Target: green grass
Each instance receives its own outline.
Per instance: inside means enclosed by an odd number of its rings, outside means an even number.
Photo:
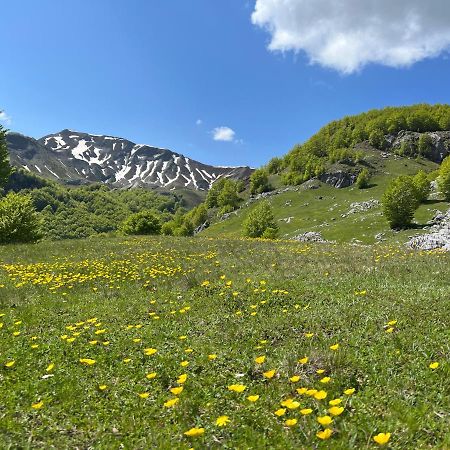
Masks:
[[[389,181],[393,178],[400,175],[413,175],[421,169],[428,171],[435,170],[438,166],[432,162],[420,160],[392,157],[385,159],[380,157],[380,152],[368,150],[366,158],[374,175],[371,181],[371,187],[367,189],[359,189],[354,186],[340,189],[321,183],[318,189],[305,189],[301,187],[291,187],[289,191],[270,197],[270,202],[273,206],[274,214],[280,227],[280,237],[285,239],[309,231],[320,232],[325,239],[340,242],[350,242],[355,239],[366,244],[376,243],[375,235],[383,232],[388,243],[404,243],[410,235],[421,232],[420,228],[415,230],[405,230],[401,232],[394,232],[390,230],[387,222],[381,214],[381,207],[374,208],[367,211],[342,217],[350,210],[351,203],[366,201],[372,199],[380,200]],[[225,221],[215,223],[201,234],[205,236],[218,237],[239,237],[243,235],[242,223],[255,205],[254,203],[248,207],[244,207]],[[431,201],[420,206],[416,213],[415,218],[418,225],[423,225],[433,217],[436,209],[444,211],[450,207],[449,203],[442,201]],[[275,187],[280,188],[279,179],[272,177],[272,183]],[[288,224],[281,219],[293,217]]]
[[[372,437],[379,432],[391,432],[390,449],[450,447],[449,342],[450,309],[448,305],[449,255],[407,252],[398,247],[334,245],[305,246],[294,242],[267,242],[194,238],[120,238],[51,243],[0,248],[0,340],[0,440],[2,448],[255,448],[315,448],[356,449],[376,447]],[[315,419],[327,412],[329,399],[342,398],[345,411],[332,422],[333,436],[325,442],[315,436],[322,427]],[[188,374],[179,402],[172,408],[163,407],[181,374]],[[274,413],[288,397],[302,404],[279,418]],[[295,391],[302,387],[327,391],[327,399],[318,400]],[[204,435],[191,439],[183,433],[192,427],[206,428]],[[225,414],[232,420],[223,428],[214,425],[217,418]],[[226,386],[239,383],[247,387],[243,393],[230,392]],[[290,429],[283,424],[287,418],[298,418],[298,424]],[[387,321],[398,320],[391,334],[386,332]],[[276,376],[265,380],[263,372],[275,368]],[[97,361],[91,367],[79,363],[85,357]],[[249,394],[261,395],[255,404],[245,399]],[[157,354],[145,356],[144,348],[157,348]],[[301,416],[300,408],[312,408],[312,415]],[[255,364],[255,357],[266,355],[263,365]],[[356,388],[352,397],[342,393],[347,388]],[[434,360],[441,364],[434,371],[428,367]],[[298,383],[288,381],[295,373],[301,377]],[[308,364],[299,364],[298,359],[309,356]],[[326,385],[319,381],[326,375],[332,379]],[[156,371],[156,378],[148,380],[145,376]],[[31,405],[43,401],[43,406],[36,410]],[[137,394],[146,392],[150,395],[145,400]],[[179,365],[183,360],[190,362],[186,368]],[[338,351],[329,349],[338,342]]]

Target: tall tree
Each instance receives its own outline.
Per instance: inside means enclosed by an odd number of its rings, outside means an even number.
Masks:
[[[4,186],[8,180],[11,173],[11,168],[9,164],[9,155],[6,142],[6,131],[0,123],[0,187]]]

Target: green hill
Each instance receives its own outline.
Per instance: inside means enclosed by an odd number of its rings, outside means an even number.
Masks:
[[[226,220],[214,219],[212,225],[201,233],[205,236],[239,237],[243,235],[242,226],[244,220],[262,197],[270,200],[280,230],[280,237],[289,239],[307,232],[320,232],[325,240],[349,242],[354,240],[369,244],[382,240],[403,242],[411,234],[420,233],[428,221],[439,211],[447,210],[450,205],[442,200],[437,192],[433,192],[429,200],[420,206],[415,215],[415,229],[398,232],[391,231],[381,212],[380,200],[390,180],[401,175],[415,175],[420,169],[430,174],[439,168],[439,164],[448,153],[450,148],[449,116],[450,109],[449,105],[417,105],[417,106],[376,110],[330,123],[302,145],[295,146],[284,158],[275,158],[263,169],[271,174],[269,180],[275,190],[252,198],[248,194],[240,208],[227,216]],[[358,174],[366,168],[371,176],[368,188],[359,190],[354,183]]]

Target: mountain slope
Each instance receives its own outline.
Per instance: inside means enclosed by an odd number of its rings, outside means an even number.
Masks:
[[[174,189],[183,188],[197,190],[208,190],[217,179],[224,177],[243,180],[248,178],[252,171],[249,167],[221,167],[206,165],[169,150],[134,143],[123,138],[108,136],[100,136],[65,129],[58,133],[45,136],[38,140],[15,133],[8,133],[7,140],[12,166],[22,167],[43,177],[53,179],[68,184],[83,184],[99,182],[116,187],[137,187]]]
[[[349,242],[358,242],[366,244],[373,244],[379,242],[405,242],[413,235],[427,232],[429,224],[438,213],[445,213],[450,207],[450,203],[443,200],[441,195],[434,190],[429,198],[415,213],[415,229],[392,231],[382,213],[381,198],[389,182],[398,175],[415,175],[420,169],[430,173],[440,167],[437,163],[424,159],[404,157],[380,151],[367,145],[364,154],[364,162],[372,175],[368,189],[358,189],[355,185],[339,188],[315,178],[298,186],[282,186],[279,175],[272,175],[270,181],[277,189],[271,192],[251,197],[236,211],[226,216],[224,220],[217,220],[200,234],[205,237],[214,237],[237,238],[243,236],[243,222],[258,203],[266,199],[270,202],[277,222],[280,228],[279,238],[284,239],[297,239],[314,240],[320,237],[326,241]]]

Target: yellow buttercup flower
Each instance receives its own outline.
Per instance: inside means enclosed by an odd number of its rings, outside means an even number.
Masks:
[[[274,414],[278,416],[279,417],[285,415],[286,411],[286,409],[284,408],[278,408],[280,409],[276,410]]]
[[[303,395],[304,394],[309,390],[305,387],[301,387],[303,388],[297,388],[296,391],[299,395]]]
[[[256,357],[255,359],[255,363],[259,364],[263,364],[265,362],[266,356],[263,355],[263,356]]]
[[[291,377],[290,376],[289,380],[294,383],[299,381],[300,380],[300,376],[296,375],[295,375]]]
[[[157,349],[153,348],[148,348],[144,349],[144,354],[147,356],[151,356],[155,354],[156,352],[157,354]]]
[[[342,399],[338,398],[336,399],[334,399],[329,401],[329,405],[334,406],[335,406],[339,405],[342,401]]]
[[[316,436],[320,439],[325,440],[330,438],[333,432],[330,428],[327,428],[323,430],[316,433]]]
[[[261,397],[258,395],[251,395],[247,397],[247,400],[251,402],[255,402]]]
[[[321,400],[326,398],[327,396],[327,392],[323,390],[320,390],[313,394],[314,398],[318,400]]]
[[[292,427],[296,425],[298,421],[298,420],[294,418],[292,419],[288,419],[285,421],[285,425],[289,427]]]
[[[146,378],[150,380],[151,379],[152,379],[156,378],[157,374],[156,372],[151,372],[153,373],[148,373],[146,376]]]
[[[333,406],[327,410],[333,416],[338,416],[342,414],[345,408],[337,406]]]
[[[107,389],[107,385],[101,384],[103,385],[99,385],[99,390],[103,391]]]
[[[226,425],[230,422],[230,418],[228,416],[224,415],[223,415],[221,416],[220,416],[216,419],[215,424],[220,427],[222,427]]]
[[[170,399],[164,403],[164,407],[169,408],[173,407],[174,406],[179,402],[179,398],[177,396],[176,398]]]
[[[186,382],[187,378],[187,374],[183,374],[178,377],[177,382],[179,384],[184,384]]]
[[[337,343],[335,344],[330,346],[329,348],[334,351],[338,350],[339,346],[339,343]]]
[[[376,443],[380,445],[384,445],[388,443],[390,439],[391,435],[391,433],[379,433],[373,437],[373,439]]]
[[[433,369],[437,369],[439,366],[439,362],[432,362],[431,364],[430,362],[429,368],[435,370]]]
[[[5,367],[10,368],[14,366],[15,364],[15,360],[11,360],[13,361],[9,361],[5,363]]]
[[[187,436],[190,437],[194,437],[199,436],[204,434],[205,430],[204,428],[191,428],[191,429],[183,433]]]
[[[46,372],[51,372],[53,369],[55,365],[53,364],[55,363],[52,363],[48,365],[46,369]]]
[[[97,362],[93,359],[85,358],[83,358],[79,360],[79,362],[85,365],[91,366],[89,365],[93,365]]]
[[[209,360],[215,360],[217,358],[217,354],[209,354],[208,357]]]
[[[274,369],[272,370],[271,370],[264,372],[263,373],[264,378],[269,379],[273,378],[276,373],[276,370]]]
[[[142,392],[144,393],[140,393],[138,394],[140,398],[145,399],[147,399],[148,398],[150,394],[147,392]],[[166,406],[166,405],[167,404],[163,405]]]
[[[331,378],[329,377],[323,377],[320,381],[321,383],[326,384],[330,382],[331,380]]]
[[[301,409],[300,412],[303,415],[307,415],[311,414],[313,410],[310,408],[303,408],[305,409]]]
[[[184,388],[181,386],[179,387],[170,388],[170,392],[175,395],[178,395],[182,393],[180,392],[182,392]]]
[[[228,386],[228,390],[240,393],[241,392],[243,392],[246,388],[246,386],[241,384],[233,384]]]
[[[326,415],[325,416],[321,416],[317,417],[317,421],[322,425],[326,426],[332,423],[333,421],[333,420],[330,416]]]
[[[39,401],[41,402],[34,403],[30,406],[34,409],[41,409],[43,407],[44,403],[43,401]]]
[[[305,356],[305,357],[302,358],[297,361],[301,364],[306,364],[308,362],[309,358]]]
[[[344,394],[348,396],[353,395],[355,391],[355,388],[350,388],[345,390],[344,389]]]
[[[183,361],[179,364],[183,367],[185,367],[189,365],[189,361],[183,360],[185,361]]]

